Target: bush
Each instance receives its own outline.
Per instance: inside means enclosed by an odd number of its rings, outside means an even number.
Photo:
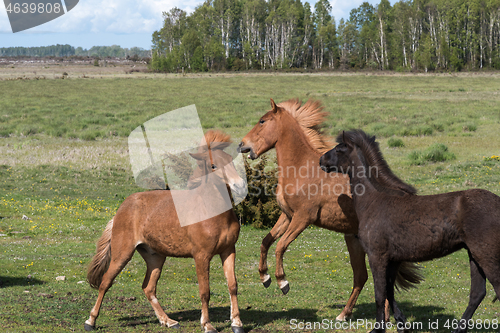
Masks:
[[[433,134],[433,128],[429,126],[425,125],[421,125],[423,126],[412,127],[406,128],[402,130],[399,134],[403,136],[428,136]]]
[[[412,151],[408,156],[411,165],[421,165],[425,164],[429,162],[435,163],[436,162],[442,162],[452,160],[456,158],[455,154],[449,151],[447,146],[443,144],[439,143],[435,143],[425,150],[423,151]]]
[[[267,159],[264,155],[252,168],[245,159],[246,169],[246,174],[248,185],[248,195],[240,204],[235,207],[235,211],[242,224],[247,225],[252,225],[253,227],[263,229],[273,227],[281,214],[281,210],[276,200],[275,192],[278,181],[276,174],[278,168],[269,168]]]
[[[399,138],[391,137],[388,141],[388,146],[392,148],[403,147],[405,146],[403,140]]]

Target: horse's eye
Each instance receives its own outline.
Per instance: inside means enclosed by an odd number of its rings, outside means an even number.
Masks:
[[[215,164],[212,164],[211,166],[212,170],[216,170],[217,168]]]
[[[261,124],[264,124],[265,122],[266,121],[262,119],[258,122]]]

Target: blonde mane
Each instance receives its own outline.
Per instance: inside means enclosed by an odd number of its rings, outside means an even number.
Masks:
[[[324,122],[328,114],[327,112],[321,112],[324,108],[319,101],[309,100],[303,105],[299,99],[292,99],[279,103],[278,106],[287,111],[298,123],[311,147],[319,153],[325,153],[332,148],[335,144],[334,140],[323,132],[321,126]]]
[[[208,130],[204,136],[204,140],[201,140],[200,145],[198,149],[198,153],[202,153],[206,152],[210,149],[224,149],[232,143],[231,137],[225,133],[219,130]],[[188,185],[188,189],[193,189],[197,187],[201,184],[202,178],[201,178],[204,174],[204,170],[197,168],[191,176],[189,177],[187,185]],[[211,145],[215,143],[217,146],[213,147]]]
[[[205,133],[205,141],[208,146],[209,149],[211,149],[211,144],[214,143],[227,143],[229,144],[224,146],[228,146],[231,142],[232,143],[230,135],[227,134],[219,130],[210,130]]]

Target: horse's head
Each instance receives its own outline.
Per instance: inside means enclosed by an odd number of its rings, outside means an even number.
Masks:
[[[200,146],[197,153],[192,153],[189,155],[197,161],[197,168],[187,184],[192,188],[199,186],[201,184],[203,176],[212,175],[211,179],[215,179],[216,182],[221,184],[224,183],[238,196],[246,194],[246,182],[238,173],[233,162],[233,157],[223,150],[229,147],[231,143],[229,136],[219,131],[210,131],[205,134],[206,141],[206,145]]]
[[[350,169],[351,161],[351,153],[355,150],[356,146],[347,140],[341,140],[337,146],[332,149],[321,156],[320,161],[320,166],[322,170],[329,173],[333,172],[337,172],[341,173],[348,174],[352,167]]]
[[[275,104],[275,102],[271,99],[272,110],[266,113],[246,136],[242,140],[239,146],[240,151],[244,153],[250,153],[248,158],[254,159],[258,158],[262,154],[275,147],[278,140],[279,132],[278,134],[279,122],[279,118],[284,110]]]

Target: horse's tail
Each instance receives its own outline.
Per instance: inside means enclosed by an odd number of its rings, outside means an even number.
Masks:
[[[113,224],[113,217],[108,223],[100,238],[97,243],[96,249],[96,253],[93,258],[88,268],[87,280],[91,287],[95,289],[98,289],[102,281],[102,277],[107,270],[109,266],[111,259],[111,235]]]
[[[399,267],[396,277],[396,282],[395,287],[396,285],[397,290],[407,290],[411,288],[416,288],[416,285],[421,283],[424,279],[424,278],[421,272],[421,266],[414,263],[406,262],[402,262]]]

